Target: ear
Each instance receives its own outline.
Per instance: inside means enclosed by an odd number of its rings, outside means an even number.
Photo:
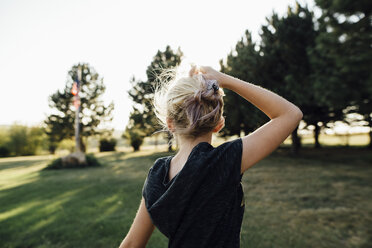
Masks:
[[[167,117],[166,120],[168,128],[171,132],[174,132],[174,127],[173,120]]]
[[[213,130],[213,132],[217,132],[216,133],[220,131],[225,125],[225,119],[222,115],[220,119],[220,120],[217,125]]]

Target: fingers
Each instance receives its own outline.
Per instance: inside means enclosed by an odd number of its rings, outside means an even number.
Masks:
[[[207,74],[211,72],[211,67],[207,66],[202,66],[192,65],[192,67],[190,71],[189,72],[189,76],[192,76],[198,74]]]
[[[195,74],[196,68],[196,67],[194,64],[189,72],[189,76],[191,77]]]
[[[206,68],[204,66],[200,66],[199,69],[200,72],[204,74],[206,73]]]
[[[199,72],[200,72],[198,67],[195,65],[193,65],[189,73],[189,76],[192,77],[194,75],[199,74]]]

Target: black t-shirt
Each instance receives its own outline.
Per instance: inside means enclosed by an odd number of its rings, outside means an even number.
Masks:
[[[183,168],[169,182],[169,173],[170,161],[174,155],[158,158],[149,170],[142,189],[142,194],[145,200],[146,207],[154,224],[169,240],[168,248],[235,248],[240,247],[240,235],[242,220],[245,208],[244,194],[241,182],[243,174],[241,174],[242,142],[241,137],[214,147],[207,142],[202,142],[196,145],[192,150]]]

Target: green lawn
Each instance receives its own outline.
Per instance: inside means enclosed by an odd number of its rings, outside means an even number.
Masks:
[[[372,247],[372,152],[356,148],[324,148],[319,152],[305,147],[297,158],[289,156],[289,149],[281,148],[246,172],[243,178],[246,204],[241,237],[241,247],[328,247]],[[100,168],[57,170],[58,171],[41,171],[53,157],[46,156],[7,158],[0,159],[0,248],[18,247],[50,247],[54,248],[71,247],[118,247],[131,225],[140,200],[142,187],[148,170],[157,157],[166,155],[170,153],[154,153],[150,150],[136,153],[101,153],[97,155],[104,166]],[[147,247],[154,248],[167,247],[167,240],[156,228]]]

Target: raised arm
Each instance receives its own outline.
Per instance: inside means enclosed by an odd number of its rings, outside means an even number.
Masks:
[[[203,67],[203,66],[198,69],[202,72],[207,79],[216,79],[219,83],[220,87],[229,89],[235,92],[250,102],[266,114],[271,120],[250,134],[242,137],[243,145],[243,151],[241,169],[241,174],[245,171],[274,151],[292,132],[297,127],[303,116],[302,112],[297,106],[280,96],[264,88],[241,80],[217,71],[210,67]]]

